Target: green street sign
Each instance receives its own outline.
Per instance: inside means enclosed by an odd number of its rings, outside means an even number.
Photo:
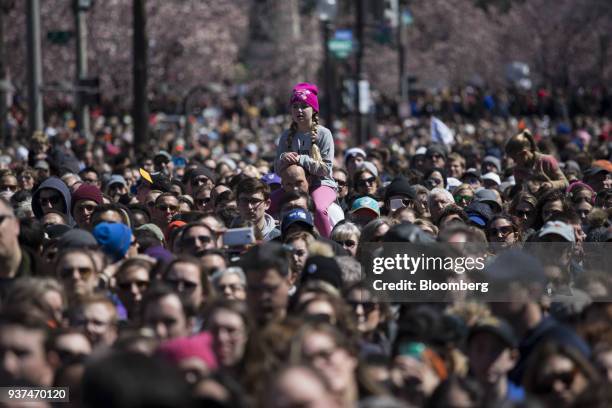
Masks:
[[[331,39],[328,43],[328,47],[331,52],[338,58],[347,58],[351,54],[353,46],[352,40],[335,39]]]

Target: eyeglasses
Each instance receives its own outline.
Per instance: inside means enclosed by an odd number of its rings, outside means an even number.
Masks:
[[[261,199],[244,197],[242,197],[238,199],[238,204],[242,206],[251,206],[256,207],[258,206],[266,200]]]
[[[199,240],[202,244],[207,244],[211,242],[212,242],[212,237],[205,235],[201,235],[199,236],[191,236],[185,237],[180,241],[184,244],[182,245],[191,246],[195,246]]]
[[[194,291],[197,287],[198,283],[187,280],[166,278],[165,282],[175,290],[179,292],[190,292]]]
[[[358,181],[358,185],[361,186],[367,186],[375,183],[376,181],[376,177],[373,176],[366,179],[362,179]]]
[[[172,212],[176,212],[180,209],[178,208],[180,207],[173,205],[160,204],[156,206],[157,209],[164,212],[168,211]]]
[[[355,246],[356,244],[357,243],[353,240],[349,239],[342,241],[341,240],[339,241],[337,240],[336,242],[341,245],[345,247],[351,248]]]
[[[347,186],[347,182],[345,180],[341,180],[335,179],[334,180],[339,187],[342,188],[346,187]]]
[[[360,306],[362,307],[365,314],[368,314],[372,312],[376,307],[376,303],[372,302],[351,301],[348,302],[352,309],[355,310]]]
[[[118,287],[122,290],[127,291],[130,291],[134,284],[138,289],[140,291],[145,291],[148,287],[150,283],[149,281],[141,280],[136,280],[138,281],[124,282],[118,283]]]
[[[489,228],[487,232],[489,236],[500,236],[505,237],[510,234],[514,232],[514,228],[511,226],[501,226],[503,227],[495,228]]]
[[[45,197],[39,196],[39,203],[44,206],[45,205],[51,204],[53,206],[57,205],[60,203],[61,197],[58,195],[54,195],[49,197]]]
[[[88,279],[93,273],[94,272],[93,268],[89,267],[64,267],[60,272],[60,277],[65,279],[73,276],[74,271],[77,271],[80,276],[84,279]]]

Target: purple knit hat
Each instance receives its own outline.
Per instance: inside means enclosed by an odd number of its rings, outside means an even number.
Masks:
[[[293,89],[290,104],[297,102],[303,102],[312,107],[315,112],[319,112],[319,105],[317,96],[318,94],[318,89],[316,85],[309,83],[298,83]]]

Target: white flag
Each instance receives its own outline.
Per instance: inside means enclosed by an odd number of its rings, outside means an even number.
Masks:
[[[453,145],[455,141],[453,132],[446,124],[436,117],[432,116],[431,119],[431,138],[433,142],[440,143],[446,145]]]

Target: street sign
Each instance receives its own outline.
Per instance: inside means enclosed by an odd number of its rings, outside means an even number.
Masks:
[[[353,44],[351,40],[345,40],[331,39],[328,43],[329,50],[338,58],[346,58],[352,53]]]
[[[402,22],[404,26],[408,26],[412,24],[414,21],[414,19],[411,13],[408,9],[404,9],[402,13]]]
[[[352,32],[352,30],[348,29],[339,29],[335,31],[334,39],[348,41],[352,41],[353,37]]]

